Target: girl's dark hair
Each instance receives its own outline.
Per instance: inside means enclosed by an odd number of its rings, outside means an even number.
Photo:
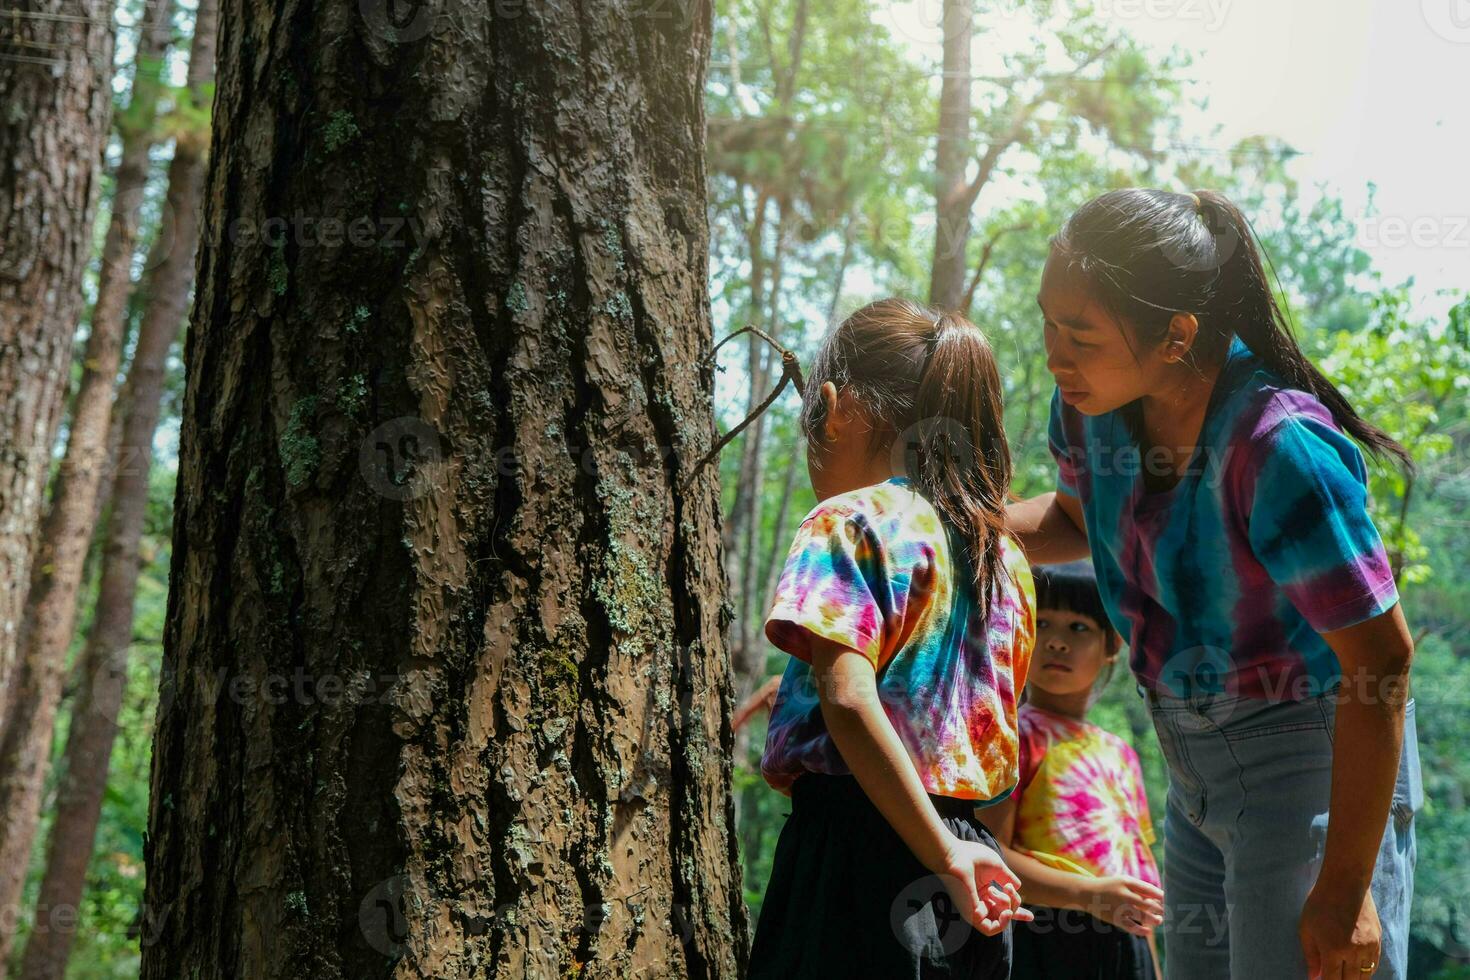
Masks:
[[[1032,566],[1037,611],[1048,609],[1062,610],[1092,618],[1102,631],[1106,650],[1111,654],[1116,654],[1121,644],[1121,638],[1111,623],[1098,590],[1094,569],[1090,561],[1081,560],[1061,564]],[[1094,690],[1104,689],[1111,680],[1117,662],[1114,658],[1108,665],[1100,684],[1094,683]]]
[[[1407,471],[1414,468],[1409,452],[1385,432],[1361,418],[1337,388],[1305,357],[1269,284],[1261,253],[1246,217],[1223,194],[1205,189],[1187,195],[1154,189],[1131,188],[1106,192],[1080,207],[1051,241],[1054,253],[1085,278],[1105,308],[1147,345],[1161,342],[1175,313],[1193,313],[1200,323],[1195,349],[1208,364],[1222,359],[1232,337],[1237,335],[1267,368],[1291,386],[1311,393],[1328,408],[1338,425],[1376,456],[1395,456]]]
[[[957,555],[972,572],[982,622],[989,619],[993,584],[1004,574],[998,544],[1004,528],[1004,510],[1012,475],[1012,462],[1003,425],[1002,389],[992,349],[980,329],[956,313],[941,312],[904,299],[892,298],[871,303],[850,315],[825,338],[808,371],[800,424],[810,447],[821,446],[825,410],[820,391],[825,381],[849,390],[874,422],[873,449],[902,455],[904,473],[960,540],[964,553]]]

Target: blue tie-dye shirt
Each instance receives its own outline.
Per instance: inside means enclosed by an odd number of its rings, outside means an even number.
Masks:
[[[1058,491],[1080,498],[1099,588],[1111,621],[1129,644],[1132,667],[1140,683],[1164,694],[1221,693],[1273,700],[1296,700],[1326,691],[1341,675],[1337,659],[1320,634],[1358,624],[1391,609],[1398,597],[1389,562],[1367,509],[1366,472],[1362,453],[1315,396],[1284,384],[1237,337],[1216,382],[1194,456],[1184,476],[1171,489],[1150,493],[1141,477],[1145,464],[1121,410],[1089,418],[1053,395],[1049,436],[1058,467]]]

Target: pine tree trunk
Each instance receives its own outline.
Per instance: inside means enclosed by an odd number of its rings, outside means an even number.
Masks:
[[[54,0],[35,0],[0,21],[0,247],[0,691],[8,691],[17,648],[52,449],[68,382],[72,334],[82,304],[82,276],[92,248],[92,224],[100,182],[97,176],[111,114],[112,5],[96,0],[65,4],[66,18],[52,17],[63,6]]]
[[[139,547],[146,518],[153,438],[160,412],[168,351],[179,333],[193,279],[204,165],[202,141],[180,138],[169,166],[165,221],[148,259],[148,294],[123,398],[128,411],[118,440],[120,444],[94,621],[79,663],[78,681],[37,910],[79,909],[94,843],[126,681],[137,583],[141,569]],[[26,946],[22,980],[62,980],[77,928],[47,928],[57,920],[53,914],[38,917]],[[189,88],[197,100],[204,98],[213,76],[217,20],[214,0],[198,0],[189,67]]]
[[[708,295],[702,88],[710,22],[709,6],[437,3],[390,30],[382,4],[225,1],[199,285],[190,329],[163,680],[153,759],[142,977],[737,977],[748,941],[732,823],[730,702],[715,468],[682,485],[713,433]]]
[[[966,194],[966,173],[972,152],[970,135],[971,99],[971,49],[974,11],[973,0],[944,0],[942,18],[943,40],[943,65],[936,164],[936,221],[934,255],[931,267],[930,303],[942,309],[955,310],[959,308],[965,291],[967,267],[967,247],[970,234],[973,199]]]
[[[171,4],[161,3],[150,11],[151,18],[137,51],[137,70],[129,107],[120,120],[122,152],[115,174],[115,194],[79,385],[71,411],[65,455],[40,531],[24,612],[26,621],[11,678],[13,696],[0,745],[0,908],[18,908],[37,827],[43,786],[50,759],[54,723],[65,676],[65,663],[77,616],[77,601],[96,514],[96,500],[107,461],[105,457],[121,349],[124,307],[130,286],[130,267],[136,241],[136,215],[147,173],[162,56],[171,36]],[[0,963],[9,951],[10,932],[0,929]]]

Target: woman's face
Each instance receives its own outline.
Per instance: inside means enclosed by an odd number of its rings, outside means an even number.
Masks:
[[[1089,293],[1086,282],[1052,252],[1045,267],[1037,299],[1043,314],[1047,367],[1056,380],[1062,399],[1089,417],[1110,412],[1140,398],[1166,389],[1177,363],[1194,339],[1192,332],[1181,338],[1171,324],[1170,335],[1157,345],[1145,345],[1105,310]],[[1193,317],[1175,316],[1175,321],[1194,321]]]

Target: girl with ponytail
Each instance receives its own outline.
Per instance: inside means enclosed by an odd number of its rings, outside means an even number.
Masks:
[[[973,814],[976,807],[1005,798],[1017,783],[1017,696],[1025,681],[1034,635],[1034,588],[1020,547],[1003,528],[1012,465],[1002,423],[1001,387],[991,348],[978,328],[959,317],[891,298],[860,309],[827,336],[807,376],[802,416],[811,484],[819,502],[797,529],[765,625],[767,639],[791,656],[776,693],[761,769],[769,785],[792,798],[792,811],[780,835],[752,949],[751,978],[859,976],[1005,978],[1010,968],[1010,922],[1031,920],[994,839]]]
[[[1007,523],[1035,562],[1058,562],[1091,555],[1107,614],[1130,647],[1130,665],[1150,709],[1171,776],[1166,812],[1164,958],[1168,977],[1405,977],[1414,849],[1412,817],[1422,799],[1412,700],[1405,697],[1412,645],[1384,547],[1368,513],[1364,454],[1409,468],[1407,451],[1357,413],[1341,392],[1303,354],[1275,297],[1247,219],[1223,194],[1132,189],[1106,193],[1080,208],[1054,238],[1039,291],[1048,367],[1056,381],[1048,436],[1058,467],[1057,491],[1009,506]]]

